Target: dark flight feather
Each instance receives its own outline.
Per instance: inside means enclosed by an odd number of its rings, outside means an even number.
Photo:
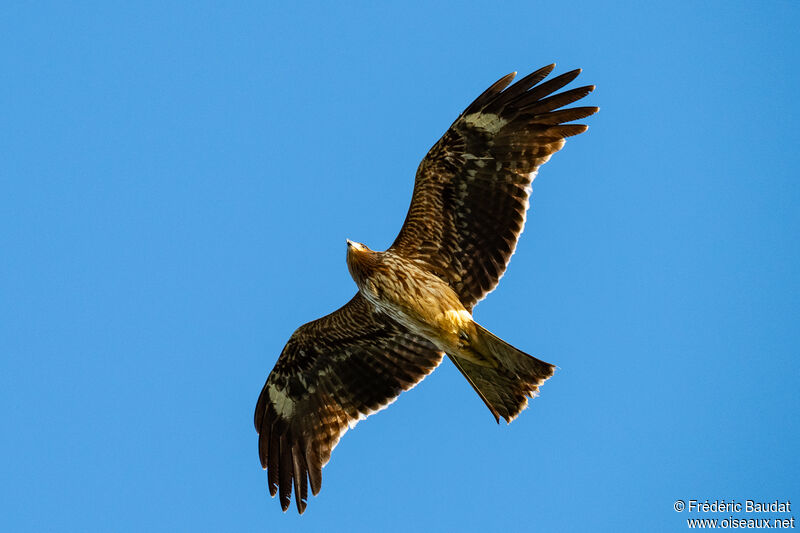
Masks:
[[[404,225],[389,251],[425,262],[430,269],[451,285],[466,308],[470,309],[496,286],[515,250],[529,204],[530,186],[538,168],[563,147],[565,138],[586,131],[585,125],[562,123],[587,117],[597,111],[596,107],[559,108],[580,99],[593,90],[593,86],[582,87],[549,96],[577,78],[580,68],[540,83],[554,69],[552,64],[527,76],[509,87],[512,75],[504,76],[468,106],[441,139],[430,150],[418,168],[411,204]]]
[[[262,466],[268,470],[268,482],[271,495],[278,493],[283,511],[289,507],[293,485],[297,509],[301,514],[306,508],[308,482],[314,495],[320,491],[322,479],[321,470],[343,433],[359,420],[388,405],[402,392],[411,388],[440,363],[443,355],[429,341],[408,332],[406,328],[374,310],[359,293],[340,309],[320,319],[301,326],[291,337],[261,392],[254,415],[254,423],[259,436],[259,453]]]

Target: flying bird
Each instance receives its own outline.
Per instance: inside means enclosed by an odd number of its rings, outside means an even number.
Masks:
[[[258,449],[262,467],[266,469],[270,495],[279,494],[283,511],[290,506],[292,486],[299,514],[306,509],[309,483],[315,496],[321,489],[321,472],[342,435],[362,419],[392,403],[399,394],[417,384],[448,356],[497,419],[514,420],[554,371],[554,366],[531,356],[500,339],[472,319],[473,307],[496,287],[511,258],[524,225],[533,180],[539,167],[564,146],[565,138],[585,132],[588,126],[568,123],[595,114],[597,107],[562,108],[586,96],[595,88],[591,85],[555,93],[579,76],[579,68],[543,82],[556,65],[548,65],[510,85],[516,73],[506,75],[491,86],[466,108],[419,164],[409,211],[397,238],[387,251],[373,251],[363,244],[347,240],[346,263],[359,290],[351,300],[335,312],[299,327],[288,340],[265,384],[256,405],[254,423],[259,436]]]

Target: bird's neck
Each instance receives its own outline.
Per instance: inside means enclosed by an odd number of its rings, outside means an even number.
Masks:
[[[347,262],[348,268],[352,277],[360,289],[364,286],[371,275],[382,266],[382,258],[383,252],[377,252],[369,250],[358,250],[350,248],[347,254]]]

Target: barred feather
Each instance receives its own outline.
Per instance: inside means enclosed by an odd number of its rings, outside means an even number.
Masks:
[[[555,67],[549,64],[508,87],[514,74],[507,75],[490,87],[465,110],[429,152],[419,166],[410,208],[402,228],[390,251],[422,261],[454,288],[466,308],[470,309],[496,286],[506,268],[523,228],[529,201],[531,183],[539,167],[564,145],[564,138],[582,133],[588,128],[584,125],[562,123],[587,117],[596,112],[596,106],[556,110],[582,98],[594,89],[591,85],[549,96],[577,78],[580,68],[539,84]]]
[[[314,495],[321,490],[322,470],[342,435],[361,419],[387,406],[402,392],[413,387],[439,364],[443,356],[430,342],[409,332],[403,326],[377,313],[358,292],[345,306],[325,317],[301,326],[291,337],[261,392],[254,414],[254,423],[259,436],[259,454],[262,466],[267,469],[269,489],[272,496],[278,494],[284,512],[289,507],[293,485],[297,509],[301,514],[306,508],[308,482]]]

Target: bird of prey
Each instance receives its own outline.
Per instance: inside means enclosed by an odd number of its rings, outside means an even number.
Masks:
[[[505,75],[471,103],[427,154],[418,167],[410,207],[400,232],[389,249],[381,253],[348,239],[346,263],[359,290],[348,303],[333,313],[299,327],[288,340],[260,394],[254,416],[260,458],[272,497],[279,491],[282,510],[289,509],[292,486],[299,514],[306,509],[309,482],[314,496],[321,490],[321,471],[342,435],[358,421],[383,408],[430,373],[447,354],[497,420],[512,421],[554,371],[554,366],[531,356],[501,340],[473,320],[471,309],[497,285],[514,251],[524,225],[532,181],[539,167],[564,146],[565,138],[585,132],[588,126],[566,123],[588,117],[599,109],[595,107],[562,108],[588,95],[594,85],[554,93],[578,77],[578,69],[543,82],[555,66],[550,64],[510,85],[516,73]]]

